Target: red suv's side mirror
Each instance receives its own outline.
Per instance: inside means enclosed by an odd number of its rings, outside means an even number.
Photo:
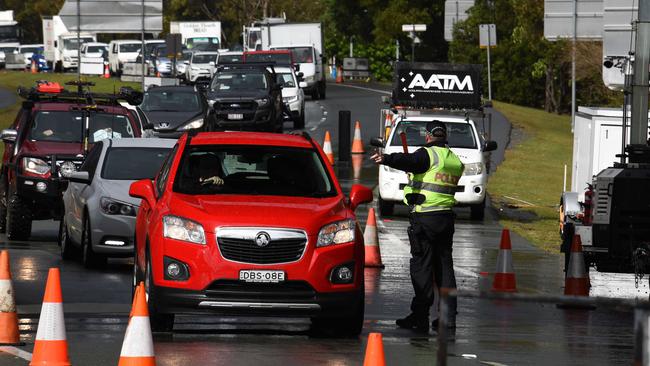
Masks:
[[[373,199],[373,195],[372,190],[362,185],[358,184],[354,184],[351,188],[350,195],[350,205],[353,212],[360,204],[371,202]]]
[[[150,179],[142,179],[131,184],[129,191],[129,195],[133,197],[140,198],[147,201],[147,202],[151,208],[155,205],[155,199],[153,183]]]

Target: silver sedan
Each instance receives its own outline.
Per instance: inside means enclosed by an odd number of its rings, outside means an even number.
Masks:
[[[141,200],[130,197],[128,192],[132,182],[142,179],[153,179],[176,142],[170,139],[148,139],[126,138],[122,139],[103,140],[95,144],[88,154],[83,164],[77,171],[70,174],[68,187],[63,195],[64,207],[64,214],[60,224],[59,237],[62,258],[71,259],[80,251],[84,266],[92,267],[104,264],[107,257],[124,257],[133,255],[135,217]]]

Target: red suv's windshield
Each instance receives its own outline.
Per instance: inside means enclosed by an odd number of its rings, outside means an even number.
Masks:
[[[281,196],[320,197],[334,196],[336,191],[327,170],[317,152],[310,149],[264,146],[193,146],[185,154],[175,179],[174,192],[189,194],[247,194]]]
[[[81,111],[40,111],[36,113],[29,134],[29,139],[35,141],[70,142],[82,142],[83,136],[83,119]],[[115,138],[134,137],[134,133],[130,121],[126,115],[102,113],[91,113],[89,127],[89,142],[91,143],[108,138]]]

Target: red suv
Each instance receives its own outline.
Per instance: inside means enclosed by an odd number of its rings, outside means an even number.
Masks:
[[[364,260],[363,236],[354,213],[356,206],[372,201],[372,191],[361,185],[352,186],[349,198],[345,196],[320,146],[310,136],[243,132],[214,132],[182,136],[154,181],[144,179],[131,185],[130,196],[143,198],[136,220],[136,242],[134,284],[144,280],[149,302],[152,327],[158,331],[171,331],[176,313],[200,313],[312,317],[312,329],[328,334],[355,335],[361,332],[364,310],[363,270]]]

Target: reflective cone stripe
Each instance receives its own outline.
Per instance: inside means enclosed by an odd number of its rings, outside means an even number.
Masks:
[[[376,224],[375,208],[370,208],[368,212],[368,216],[364,234],[365,267],[383,267],[378,239],[378,234]]]
[[[566,295],[581,296],[589,296],[589,279],[586,271],[580,236],[576,234],[573,238],[568,269],[565,281],[565,287],[564,294]]]
[[[516,280],[512,261],[511,243],[509,231],[508,229],[503,229],[502,233],[499,253],[498,255],[496,272],[493,281],[492,290],[498,292],[516,292]]]
[[[156,366],[154,353],[153,342],[147,305],[144,288],[144,285],[141,281],[136,290],[131,315],[123,343],[118,366]]]
[[[351,154],[361,154],[365,153],[363,143],[361,137],[361,133],[360,122],[356,120],[355,125],[352,148],[351,149]]]
[[[16,345],[20,344],[20,337],[18,325],[18,319],[16,311],[15,300],[11,278],[9,259],[9,255],[8,251],[4,250],[0,252],[0,345]]]
[[[70,364],[68,355],[66,334],[63,311],[60,281],[60,273],[58,268],[50,268],[45,291],[32,358],[30,366],[69,366]]]
[[[364,361],[364,366],[385,366],[385,358],[382,337],[381,333],[370,333],[368,337],[368,341]]]
[[[331,139],[329,131],[326,131],[326,132],[323,145],[323,150],[331,165],[335,164],[334,163],[334,156],[331,143]]]
[[[351,160],[352,158],[353,175],[354,180],[359,180],[363,163],[363,157],[362,155],[356,154],[357,155],[352,155]]]

